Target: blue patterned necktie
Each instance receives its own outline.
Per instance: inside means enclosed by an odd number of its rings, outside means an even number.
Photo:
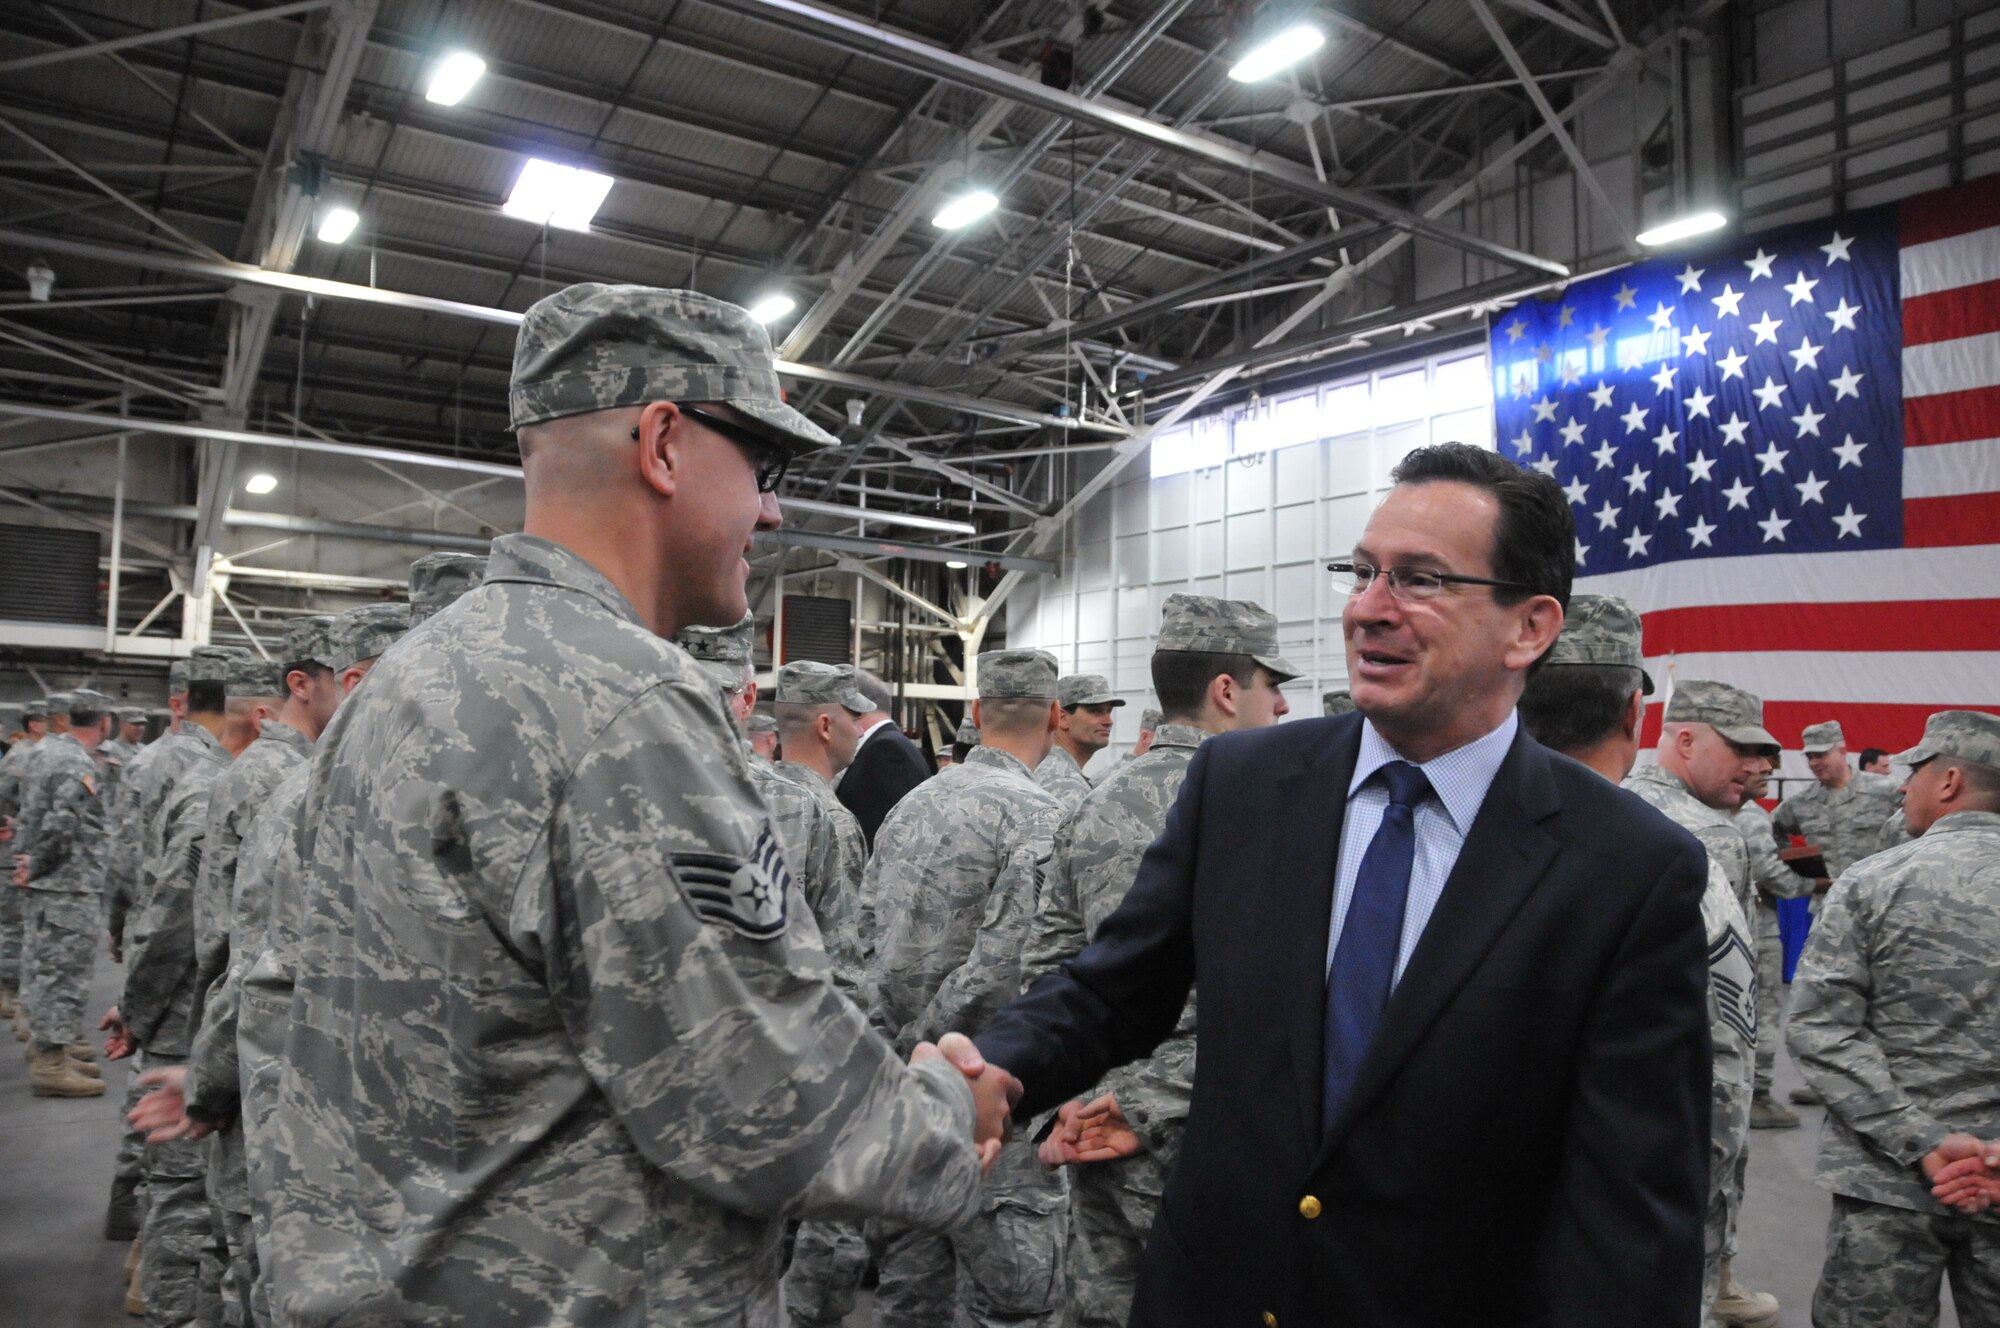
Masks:
[[[1414,855],[1414,815],[1416,806],[1430,790],[1429,780],[1419,768],[1401,760],[1382,766],[1373,777],[1386,784],[1390,800],[1361,863],[1328,976],[1325,998],[1322,1129],[1329,1132],[1354,1085],[1357,1071],[1373,1039],[1389,997],[1399,949]]]

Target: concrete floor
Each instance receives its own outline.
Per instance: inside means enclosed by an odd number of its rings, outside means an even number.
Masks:
[[[102,1225],[119,1129],[118,1115],[129,1071],[122,1063],[107,1066],[107,1092],[102,1098],[68,1101],[30,1097],[24,1061],[3,1049],[19,1045],[0,1039],[0,1328],[128,1328],[138,1322],[122,1313],[124,1245],[102,1240]],[[1797,1130],[1754,1132],[1737,1274],[1744,1285],[1776,1294],[1781,1302],[1781,1328],[1808,1328],[1812,1292],[1821,1262],[1829,1201],[1811,1181],[1821,1110],[1801,1107],[1806,1124]],[[123,971],[101,959],[96,972],[92,1008],[100,1012],[114,1002]],[[1800,1081],[1782,1052],[1777,1075],[1780,1096]],[[1957,1328],[1957,1319],[1946,1302],[1942,1325]],[[866,1323],[866,1297],[852,1322]]]

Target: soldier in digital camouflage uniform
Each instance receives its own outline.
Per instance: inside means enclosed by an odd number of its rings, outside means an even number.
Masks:
[[[117,727],[112,737],[105,742],[103,750],[108,758],[123,763],[135,756],[144,744],[143,737],[147,719],[146,711],[140,707],[121,707],[114,712],[117,723]]]
[[[12,824],[10,868],[16,868],[32,853],[33,839],[41,817],[45,776],[61,745],[53,740],[66,737],[70,727],[71,692],[52,693],[47,699],[49,734],[29,751],[19,774],[18,803]],[[16,1039],[29,1042],[32,1005],[30,994],[35,985],[35,950],[29,940],[26,899],[16,902],[21,914],[11,943],[18,967],[20,996],[16,1003]]]
[[[1059,679],[1059,699],[1064,719],[1048,755],[1035,770],[1035,783],[1057,797],[1067,811],[1072,811],[1093,786],[1081,767],[1109,743],[1112,710],[1127,703],[1113,693],[1105,676],[1093,674],[1074,674]]]
[[[1322,694],[1323,716],[1332,717],[1352,712],[1355,708],[1350,692],[1346,688],[1326,692]]]
[[[1778,919],[1777,900],[1810,896],[1813,882],[1789,869],[1779,858],[1769,814],[1757,800],[1765,795],[1774,761],[1767,760],[1748,786],[1735,819],[1748,848],[1755,906],[1752,922],[1756,935],[1757,981],[1757,1046],[1751,1120],[1752,1129],[1797,1128],[1800,1117],[1770,1096],[1776,1052],[1782,1033],[1784,992],[1783,946]]]
[[[710,677],[721,693],[723,706],[743,743],[746,754],[753,756],[752,768],[767,758],[756,756],[748,741],[747,726],[759,694],[754,675],[754,619],[747,613],[738,623],[726,628],[691,626],[677,631],[671,639],[695,661],[698,671]]]
[[[1834,1196],[1825,1259],[1812,1310],[1816,1328],[1929,1328],[1939,1321],[1939,1283],[1948,1275],[1960,1324],[2000,1324],[2000,1213],[1966,1214],[1935,1201],[1923,1166],[1948,1136],[2000,1139],[2000,716],[1947,710],[1930,716],[1919,744],[1891,759],[1910,768],[1904,811],[1919,838],[1850,866],[1827,896],[1795,973],[1788,1044],[1803,1073],[1825,1099],[1828,1121],[1820,1143],[1817,1178]]]
[[[21,805],[22,777],[31,754],[45,739],[50,727],[46,701],[28,703],[23,709],[22,723],[25,736],[0,757],[0,870],[10,870],[15,851],[14,832]],[[24,898],[11,890],[0,890],[0,1017],[17,1020],[17,1029],[25,1038],[25,1018],[19,1014],[20,969]]]
[[[1634,770],[1623,785],[1701,840],[1712,868],[1719,868],[1735,901],[1735,933],[1710,947],[1712,997],[1727,997],[1717,976],[1718,964],[1741,958],[1736,980],[1743,986],[1722,1009],[1733,1017],[1731,1033],[1717,1041],[1711,1114],[1711,1177],[1705,1296],[1714,1318],[1727,1325],[1773,1328],[1780,1310],[1775,1296],[1743,1287],[1732,1274],[1745,1183],[1750,1100],[1754,1090],[1756,1023],[1755,960],[1747,920],[1753,904],[1749,849],[1734,819],[1751,776],[1780,746],[1762,725],[1762,702],[1754,695],[1719,682],[1689,679],[1675,688],[1665,710],[1657,763]]]
[[[926,1226],[961,1221],[978,1200],[975,1107],[992,1129],[998,1095],[940,1058],[906,1067],[836,989],[714,686],[664,635],[688,623],[729,621],[744,613],[742,553],[754,529],[779,523],[773,489],[788,455],[834,442],[782,402],[765,331],[741,309],[692,293],[594,284],[570,287],[531,306],[518,336],[510,404],[524,459],[528,532],[495,539],[484,581],[384,654],[323,734],[281,872],[299,872],[293,997],[270,1120],[269,1239],[258,1233],[276,1322],[776,1324],[782,1237],[787,1218],[879,1213]]]
[[[1064,808],[1055,795],[1036,785],[1033,771],[1048,753],[1056,726],[1057,664],[1046,651],[1009,649],[978,656],[975,718],[983,742],[961,763],[917,786],[894,807],[879,829],[862,894],[873,910],[873,946],[866,982],[868,1016],[902,1050],[955,1029],[980,1028],[1021,990],[1023,951]],[[922,1328],[952,1321],[965,1326],[1059,1324],[1068,1293],[1065,1269],[1067,1198],[1063,1176],[1041,1168],[1030,1142],[1018,1137],[1004,1146],[973,1221],[949,1234],[884,1231],[876,1314],[883,1328]]]
[[[478,585],[483,579],[488,563],[487,555],[442,550],[422,556],[412,563],[408,577],[408,627],[419,625]]]
[[[1893,814],[1898,802],[1898,782],[1888,777],[1849,768],[1842,729],[1836,720],[1807,726],[1801,743],[1818,782],[1784,799],[1771,818],[1772,832],[1779,846],[1788,846],[1791,835],[1800,835],[1821,850],[1830,879],[1838,879],[1851,865],[1874,852],[1886,819]]]
[[[767,762],[779,760],[778,724],[774,717],[761,712],[750,714],[744,724],[744,732],[753,752]]]
[[[1080,952],[1103,920],[1123,901],[1146,849],[1159,835],[1198,746],[1214,733],[1267,726],[1288,712],[1279,687],[1299,672],[1278,654],[1276,617],[1252,602],[1176,593],[1167,598],[1152,663],[1154,686],[1164,708],[1148,751],[1120,765],[1093,788],[1059,832],[1024,965],[1029,981]],[[1129,1316],[1141,1259],[1167,1177],[1174,1164],[1191,1099],[1195,1060],[1195,998],[1191,996],[1177,1028],[1150,1056],[1113,1072],[1099,1085],[1098,1111],[1128,1127],[1142,1150],[1130,1157],[1079,1164],[1072,1173],[1068,1256],[1074,1294],[1075,1328],[1122,1328]],[[1059,1133],[1080,1113],[1066,1107]],[[1044,1161],[1062,1156],[1045,1146]]]

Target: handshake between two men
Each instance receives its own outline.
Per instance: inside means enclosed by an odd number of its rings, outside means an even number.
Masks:
[[[919,1043],[911,1055],[911,1065],[942,1057],[964,1073],[975,1095],[976,1131],[982,1174],[990,1169],[1004,1141],[1011,1135],[1011,1112],[1023,1093],[1022,1083],[1003,1068],[987,1063],[968,1036],[949,1032],[936,1043]],[[1111,1093],[1089,1101],[1064,1103],[1036,1155],[1047,1168],[1128,1158],[1143,1150],[1143,1142],[1125,1119]]]
[[[1921,1161],[1923,1175],[1932,1185],[1932,1195],[1940,1202],[1969,1215],[1984,1213],[2000,1204],[2000,1141],[1982,1141],[1970,1135],[1952,1133]]]

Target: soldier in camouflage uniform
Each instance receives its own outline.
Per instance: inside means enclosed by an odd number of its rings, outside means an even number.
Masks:
[[[1322,693],[1323,717],[1333,717],[1352,712],[1355,708],[1350,692],[1346,689],[1339,689]]]
[[[1802,745],[1818,783],[1786,798],[1771,817],[1772,831],[1780,847],[1787,846],[1791,835],[1799,835],[1821,850],[1830,879],[1838,879],[1851,865],[1874,852],[1886,819],[1894,813],[1898,802],[1898,784],[1890,778],[1849,768],[1841,725],[1835,720],[1806,727]]]
[[[1850,866],[1829,894],[1795,973],[1788,1044],[1803,1073],[1825,1099],[1827,1119],[1816,1176],[1834,1194],[1825,1261],[1812,1307],[1815,1328],[1930,1328],[1939,1321],[1939,1283],[1948,1274],[1959,1322],[1970,1326],[2000,1324],[2000,1212],[1967,1213],[1937,1202],[1930,1179],[1953,1143],[2000,1139],[2000,716],[1947,710],[1930,716],[1920,743],[1891,760],[1910,767],[1904,811],[1919,838]]]
[[[698,671],[712,679],[721,694],[724,707],[744,744],[746,754],[754,753],[747,737],[747,726],[759,696],[754,674],[754,618],[746,613],[734,626],[723,628],[693,626],[684,628],[673,635],[672,642],[683,649],[695,661]],[[769,758],[755,755],[752,766]]]
[[[772,716],[761,712],[750,714],[744,724],[744,732],[753,752],[767,762],[780,760],[777,720]]]
[[[1799,1116],[1772,1098],[1771,1089],[1777,1045],[1782,1035],[1784,993],[1783,948],[1778,919],[1777,900],[1811,895],[1813,883],[1791,870],[1779,859],[1769,814],[1757,800],[1765,795],[1774,761],[1767,758],[1746,785],[1744,798],[1735,818],[1747,846],[1755,898],[1753,924],[1756,935],[1757,981],[1757,1046],[1751,1120],[1752,1129],[1795,1128],[1800,1124]]]
[[[1035,770],[1036,784],[1055,795],[1068,811],[1073,811],[1092,786],[1082,767],[1109,744],[1114,719],[1113,710],[1127,703],[1112,692],[1107,679],[1100,674],[1074,674],[1059,679],[1059,698],[1062,718],[1049,754]]]
[[[1711,1257],[1704,1276],[1713,1318],[1741,1328],[1774,1328],[1780,1310],[1775,1296],[1741,1287],[1732,1272],[1746,1174],[1749,1103],[1753,1092],[1756,1005],[1754,958],[1746,920],[1753,905],[1749,849],[1734,819],[1752,775],[1779,746],[1762,724],[1762,702],[1751,694],[1718,682],[1691,679],[1678,685],[1667,705],[1655,764],[1634,770],[1623,785],[1700,839],[1712,868],[1719,868],[1736,903],[1736,933],[1722,943],[1726,950],[1741,950],[1743,990],[1727,994],[1716,977],[1717,963],[1732,959],[1711,946],[1712,996],[1735,998],[1717,1009],[1732,1016],[1733,1033],[1717,1043],[1711,1126],[1711,1201],[1707,1248]]]
[[[523,454],[528,532],[496,539],[483,583],[393,646],[339,711],[321,740],[281,874],[298,872],[294,986],[270,1122],[269,1233],[258,1232],[276,1322],[776,1324],[783,1229],[788,1217],[883,1215],[922,1225],[951,1225],[977,1205],[976,1122],[997,1138],[1005,1077],[990,1070],[976,1083],[933,1052],[906,1067],[835,987],[712,681],[664,637],[688,623],[732,622],[744,613],[742,554],[754,530],[780,523],[772,490],[789,455],[834,441],[782,402],[765,332],[741,309],[689,292],[581,284],[531,306],[518,337],[510,403]]]
[[[1572,594],[1562,633],[1527,684],[1519,705],[1522,722],[1531,736],[1616,782],[1630,777],[1639,752],[1645,697],[1653,688],[1644,666],[1641,620],[1633,606],[1619,597]],[[1701,909],[1708,954],[1712,1055],[1708,1202],[1705,1227],[1702,1320],[1713,1325],[1733,1219],[1732,1203],[1740,1202],[1741,1167],[1746,1148],[1756,1035],[1757,981],[1748,921],[1723,866],[1711,855]],[[1706,811],[1688,780],[1656,785],[1649,801],[1681,805],[1683,791]]]
[[[72,693],[58,692],[47,697],[49,734],[32,748],[25,759],[19,775],[17,809],[12,820],[10,867],[17,870],[31,852],[34,835],[41,817],[44,783],[50,763],[60,746],[51,740],[65,737],[69,733]],[[26,899],[16,901],[21,914],[11,944],[18,966],[19,997],[16,1002],[15,1031],[18,1041],[29,1042],[32,1005],[30,994],[35,985],[35,950],[28,940]]]
[[[1122,764],[1092,789],[1059,832],[1024,966],[1028,980],[1078,954],[1101,922],[1122,902],[1147,847],[1158,837],[1199,744],[1214,733],[1267,726],[1289,711],[1279,687],[1299,672],[1277,653],[1277,618],[1252,602],[1174,593],[1167,600],[1152,662],[1153,685],[1164,707],[1148,751]],[[1148,1056],[1109,1074],[1092,1102],[1067,1104],[1041,1155],[1045,1163],[1077,1165],[1071,1181],[1070,1229],[1067,1251],[1074,1290],[1075,1328],[1123,1328],[1129,1316],[1139,1265],[1167,1177],[1173,1167],[1191,1099],[1195,1056],[1195,999],[1191,996],[1176,1030]],[[1093,1161],[1080,1148],[1086,1127],[1098,1134],[1120,1133],[1134,1152]]]
[[[23,774],[31,754],[45,739],[50,727],[46,702],[32,702],[23,708],[22,723],[25,736],[0,757],[0,866],[11,867],[14,851],[14,825],[20,810]],[[11,890],[0,890],[0,1018],[18,1019],[24,899]]]
[[[124,764],[134,757],[142,747],[147,718],[145,710],[139,707],[122,707],[114,712],[117,724],[114,734],[102,747],[106,757]]]
[[[1021,991],[1023,950],[1064,809],[1054,794],[1037,786],[1032,773],[1049,751],[1057,725],[1057,664],[1046,651],[1010,650],[979,655],[974,717],[983,741],[964,762],[917,786],[892,809],[878,833],[863,892],[874,911],[874,943],[866,983],[869,1017],[902,1051],[951,1029],[979,1027]],[[946,1235],[885,1230],[877,1296],[878,1322],[886,1328],[929,1328],[949,1321],[968,1326],[1058,1324],[1065,1310],[1066,1187],[1062,1175],[1041,1168],[1031,1143],[1019,1137],[1004,1146],[973,1221]]]
[[[416,627],[480,584],[484,577],[488,562],[487,555],[445,551],[424,555],[413,562],[409,571],[407,627]]]

